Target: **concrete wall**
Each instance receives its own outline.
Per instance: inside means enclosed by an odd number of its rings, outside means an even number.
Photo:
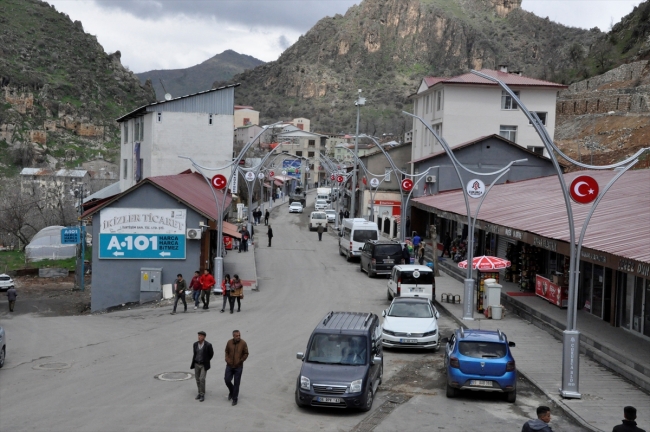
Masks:
[[[386,169],[391,166],[384,154],[381,152],[369,156],[361,157],[362,162],[366,165],[368,171],[374,174],[384,174]],[[397,167],[398,168],[406,172],[410,172],[409,162],[411,155],[411,146],[406,145],[394,148],[388,153]],[[381,183],[378,189],[385,191],[399,191],[401,178],[398,176],[391,172],[390,181],[385,181]],[[375,145],[375,151],[379,151],[378,150]]]
[[[248,119],[249,123],[248,124],[259,125],[259,112],[251,109],[236,109],[234,113],[233,119],[235,128],[245,126],[244,119]]]
[[[91,308],[92,312],[106,309],[123,303],[140,301],[140,271],[141,267],[163,268],[162,277],[162,284],[170,284],[180,272],[188,282],[200,265],[200,240],[186,240],[186,260],[122,260],[98,259],[99,246],[92,249],[92,287]],[[110,208],[186,208],[176,200],[153,186],[146,184],[112,204]],[[207,223],[206,219],[187,207],[187,228],[194,228],[199,227],[199,221]],[[100,211],[93,216],[92,231],[94,243],[98,245],[99,240],[100,218]]]

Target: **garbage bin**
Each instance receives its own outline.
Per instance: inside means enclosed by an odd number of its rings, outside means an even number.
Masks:
[[[501,320],[502,318],[502,306],[500,305],[498,306],[491,306],[492,319],[497,320]]]

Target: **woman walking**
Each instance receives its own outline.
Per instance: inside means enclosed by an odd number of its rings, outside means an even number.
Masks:
[[[226,274],[223,282],[222,283],[222,293],[223,301],[222,308],[220,312],[222,313],[225,311],[226,303],[229,299],[232,286],[230,276],[229,274]]]
[[[231,286],[232,290],[229,297],[230,311],[231,315],[234,311],[235,300],[237,300],[238,308],[237,312],[240,312],[241,308],[241,300],[244,296],[243,289],[243,284],[239,278],[238,274],[234,274],[233,279],[231,282]]]

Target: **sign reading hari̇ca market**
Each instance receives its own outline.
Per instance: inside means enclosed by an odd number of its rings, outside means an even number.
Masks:
[[[149,209],[127,208],[108,208],[100,211],[99,259],[186,259],[186,209]]]

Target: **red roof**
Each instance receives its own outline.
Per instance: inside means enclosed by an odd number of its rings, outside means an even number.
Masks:
[[[425,77],[424,80],[428,87],[430,87],[440,82],[447,80],[449,78],[443,77]]]
[[[650,169],[627,171],[612,187],[603,198],[591,219],[585,236],[584,247],[643,262],[650,262]],[[557,176],[541,178],[494,186],[485,199],[478,216],[480,220],[562,241],[569,242],[569,232],[566,208]],[[457,191],[413,199],[414,206],[426,209],[432,208],[462,215],[467,215],[462,191]],[[614,175],[612,171],[579,171],[563,175],[568,186],[577,175],[588,175],[596,179],[602,190]],[[577,241],[585,218],[592,206],[572,203]],[[479,201],[470,199],[473,214]]]
[[[509,86],[530,86],[534,87],[567,88],[566,85],[551,82],[532,78],[516,74],[487,69],[481,69],[479,72],[492,77],[497,78]],[[498,84],[474,74],[470,72],[465,74],[450,78],[430,77],[425,77],[424,80],[428,87],[441,83],[448,84],[463,84],[488,85],[497,86]]]

